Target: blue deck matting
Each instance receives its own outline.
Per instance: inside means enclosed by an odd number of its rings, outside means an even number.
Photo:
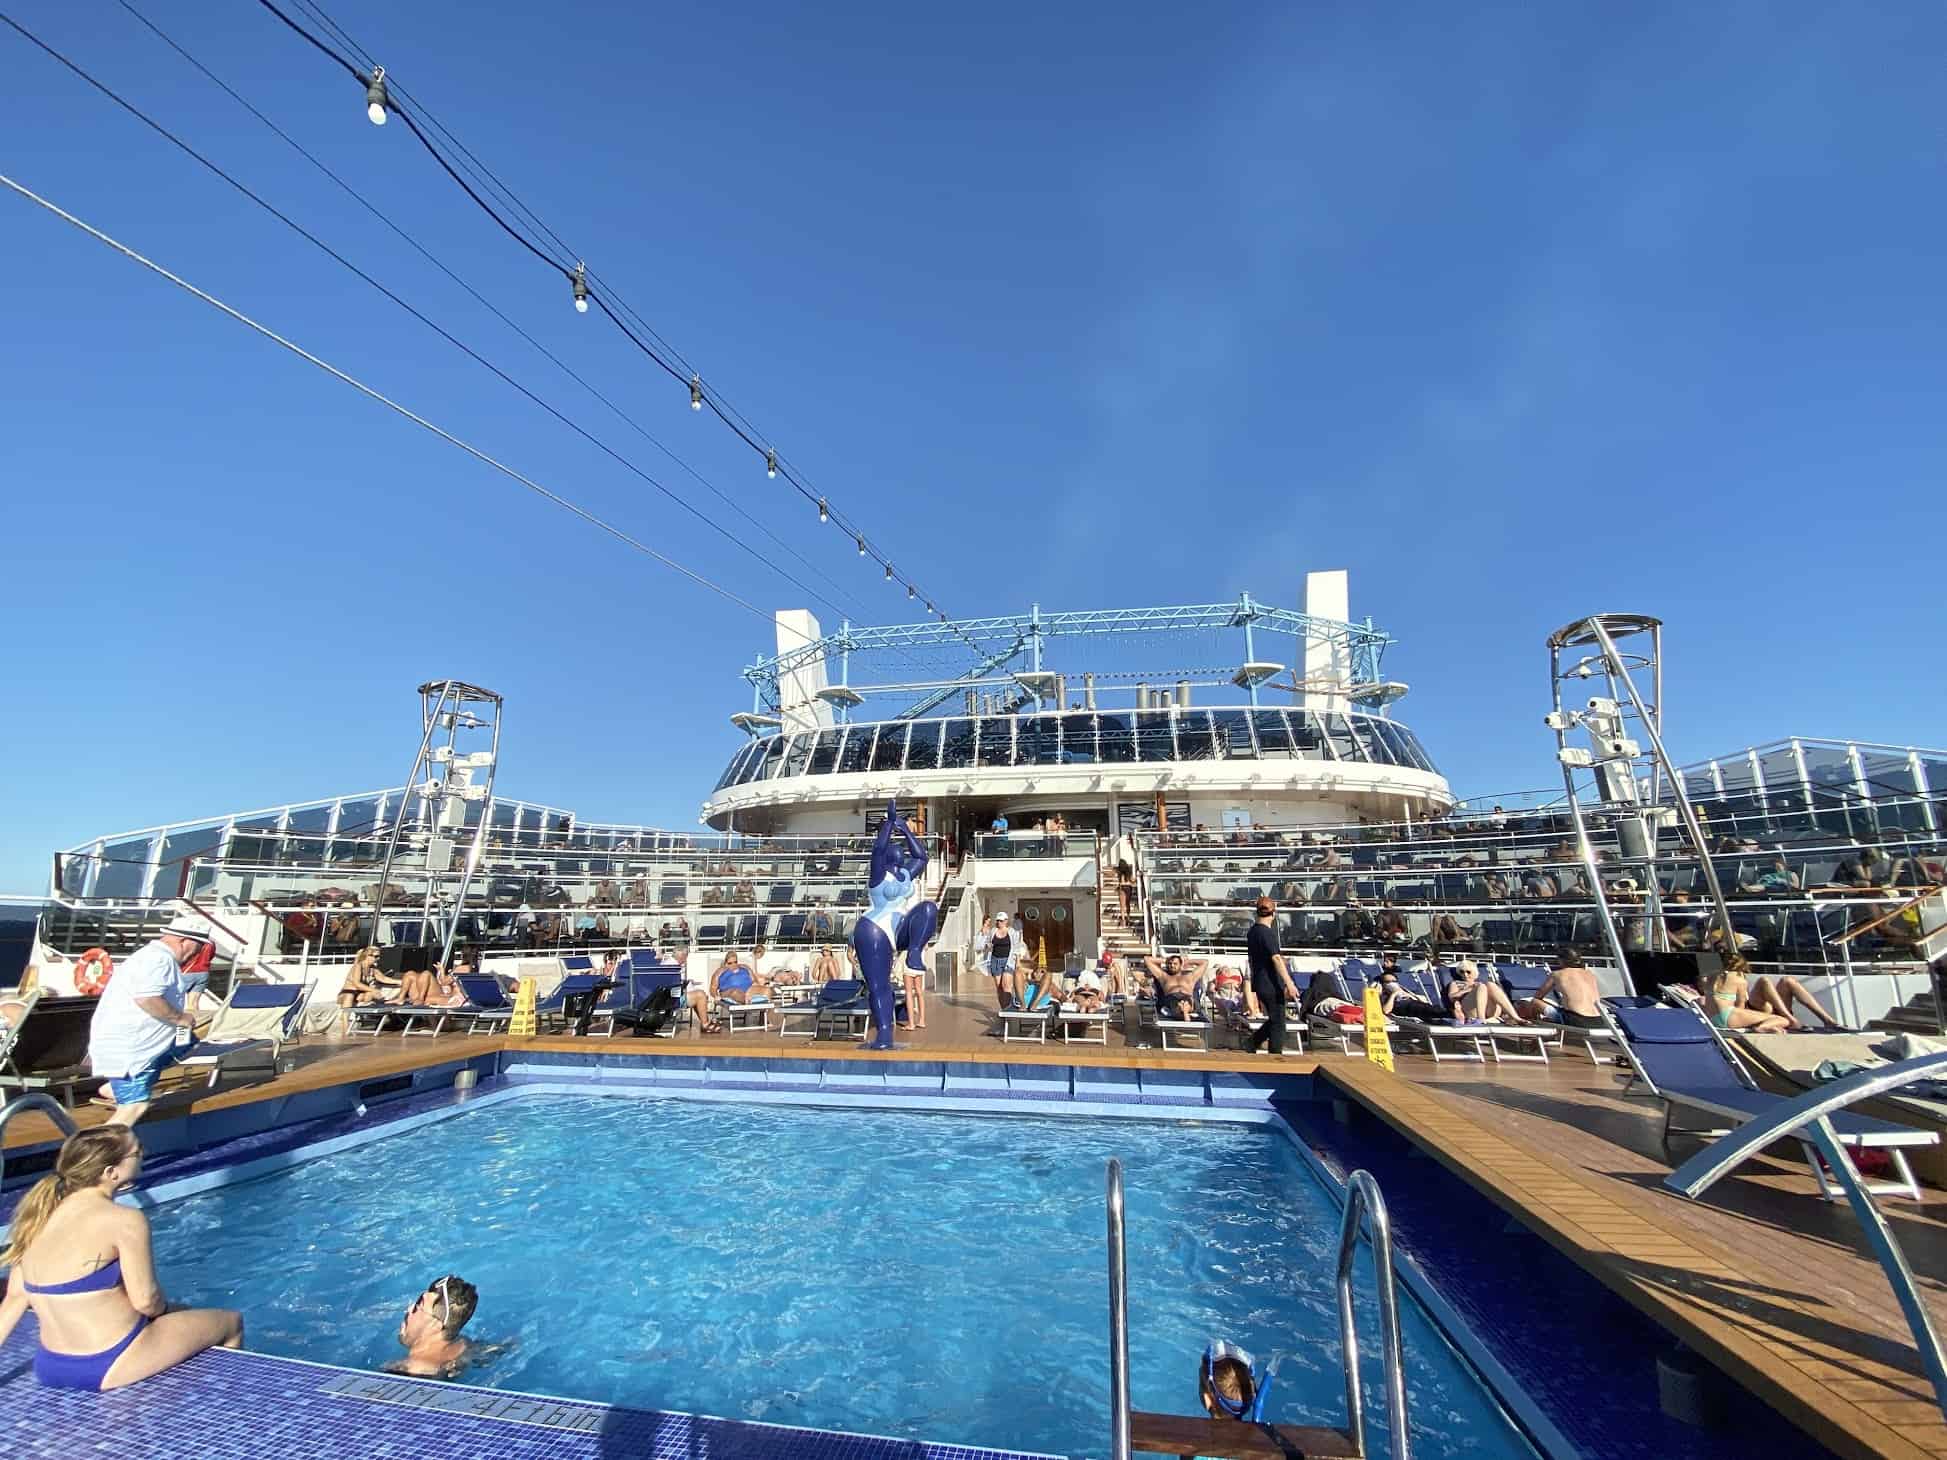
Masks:
[[[800,1429],[562,1400],[349,1370],[249,1353],[211,1351],[150,1379],[106,1395],[40,1388],[32,1374],[36,1321],[29,1314],[0,1353],[0,1454],[19,1460],[67,1460],[98,1454],[118,1460],[368,1460],[368,1456],[412,1460],[754,1460],[1016,1460],[1015,1452]]]

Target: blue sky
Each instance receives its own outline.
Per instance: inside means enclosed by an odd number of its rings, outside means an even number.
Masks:
[[[1547,783],[1545,635],[1591,610],[1653,611],[1668,622],[1668,735],[1687,759],[1794,732],[1940,745],[1938,544],[1946,539],[1946,109],[1936,75],[1947,23],[1938,7],[1249,5],[987,6],[959,14],[893,3],[656,8],[566,0],[540,9],[332,0],[331,13],[799,462],[955,613],[1261,597],[1296,604],[1306,569],[1349,568],[1355,605],[1400,637],[1388,668],[1415,688],[1399,709],[1464,793]],[[414,684],[452,672],[508,696],[503,787],[596,817],[686,824],[734,747],[742,663],[770,645],[770,627],[631,554],[12,197],[0,198],[0,487],[6,510],[12,696],[0,724],[0,892],[40,889],[49,850],[99,832],[395,782],[416,742]],[[769,610],[806,600],[4,30],[4,171]],[[621,339],[472,208],[400,126],[370,127],[355,85],[248,0],[134,2],[838,585],[808,580],[870,622],[901,618],[905,599]],[[9,0],[11,12],[673,488],[701,491],[108,0]]]

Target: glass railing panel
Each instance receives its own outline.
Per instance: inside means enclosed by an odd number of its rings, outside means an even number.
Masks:
[[[1175,717],[1175,755],[1178,760],[1193,761],[1215,758],[1218,753],[1211,725],[1210,712],[1197,709],[1180,711]],[[1142,758],[1149,759],[1146,748]]]
[[[809,775],[822,775],[832,773],[846,732],[842,728],[821,730],[818,734],[805,773]]]
[[[969,719],[952,719],[945,722],[939,761],[939,769],[960,769],[970,767],[975,763],[977,721]]]
[[[1023,766],[1048,766],[1062,764],[1061,741],[1061,717],[1051,714],[1024,718],[1018,723],[1015,750],[1015,764]]]
[[[978,722],[976,765],[986,768],[1008,767],[1013,764],[1014,744],[1014,720],[1010,717],[996,716],[985,718]]]
[[[1336,713],[1330,713],[1318,717],[1323,723],[1324,729],[1337,759],[1344,761],[1362,761],[1366,758],[1352,732],[1345,715]]]
[[[1133,762],[1137,757],[1132,716],[1126,713],[1102,713],[1099,717],[1099,758],[1102,763],[1120,764]]]
[[[1093,712],[1067,713],[1061,717],[1061,759],[1063,764],[1089,764],[1097,761],[1097,717]],[[1943,793],[1947,795],[1947,781],[1943,781]],[[1943,769],[1942,775],[1947,777],[1947,769]]]
[[[793,778],[804,774],[818,736],[817,732],[802,732],[792,736],[786,749],[780,774],[785,778]]]
[[[1137,759],[1144,762],[1158,762],[1173,760],[1176,755],[1171,711],[1137,711],[1133,717],[1133,738]]]

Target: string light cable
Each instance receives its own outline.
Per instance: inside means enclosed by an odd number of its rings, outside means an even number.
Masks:
[[[782,536],[721,489],[593,383],[535,337],[336,172],[128,0],[116,0],[119,6],[227,95],[349,197],[608,410],[724,506],[769,539],[832,590],[850,600],[850,593]],[[858,612],[855,602],[850,610],[826,597],[823,601],[843,612]],[[577,307],[585,303],[585,297],[577,297]]]
[[[770,623],[773,616],[729,589],[651,547],[626,531],[389,397],[76,216],[2,172],[0,185],[158,276],[401,417],[460,450],[538,496],[758,618]]]
[[[247,186],[4,12],[0,12],[1,21],[103,95],[225,182],[248,199],[529,400],[765,568],[800,591],[842,612],[836,605],[783,568],[501,368]]]
[[[673,380],[688,387],[693,411],[706,408],[764,461],[767,473],[783,480],[847,536],[866,544],[864,555],[885,567],[891,555],[875,546],[859,526],[842,514],[761,432],[667,342],[552,229],[417,100],[313,0],[288,0],[359,60],[351,59],[291,16],[273,0],[258,0],[259,5],[364,86],[370,99],[376,85],[383,94],[381,112],[399,117],[440,166],[500,229],[568,281],[576,307],[592,302],[644,355]],[[493,194],[522,224],[518,228],[482,194]],[[455,156],[451,159],[427,132],[436,133]],[[950,615],[936,607],[928,610],[945,623]],[[524,230],[543,236],[539,243]],[[916,586],[901,578],[899,586]]]

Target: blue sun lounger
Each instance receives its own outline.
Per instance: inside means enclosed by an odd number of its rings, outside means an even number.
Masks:
[[[512,1015],[514,1007],[499,980],[491,974],[460,974],[456,979],[467,1000],[466,1006],[448,1011],[457,1019],[468,1020],[469,1032],[477,1033],[485,1030],[504,1029]]]
[[[1708,1138],[1722,1135],[1750,1120],[1769,1116],[1789,1099],[1759,1089],[1720,1032],[1696,1008],[1668,1006],[1641,995],[1604,998],[1599,1005],[1634,1067],[1631,1085],[1638,1081],[1665,1104],[1664,1139],[1674,1132]],[[1902,1148],[1938,1144],[1939,1134],[1847,1112],[1837,1112],[1828,1117],[1840,1142],[1848,1148],[1885,1150],[1898,1176],[1896,1182],[1865,1183],[1868,1191],[1920,1199],[1920,1190]],[[1821,1192],[1830,1201],[1844,1192],[1829,1178],[1809,1140],[1799,1138]],[[1708,1118],[1704,1128],[1673,1127],[1677,1110],[1693,1110]]]
[[[776,1012],[780,1015],[779,1034],[816,1038],[822,1027],[838,1020],[845,1021],[850,1036],[862,1038],[869,1028],[870,1012],[862,979],[834,979],[822,985],[813,999],[777,1007]],[[803,1027],[793,1027],[795,1021]]]
[[[275,1076],[277,1055],[285,1042],[295,1039],[312,983],[234,983],[209,1024],[205,1036],[180,1063],[186,1067],[209,1067],[209,1088],[214,1088],[225,1071]]]

